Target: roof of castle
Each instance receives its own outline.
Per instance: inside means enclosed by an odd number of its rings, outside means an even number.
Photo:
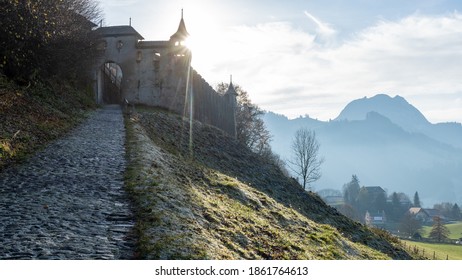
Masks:
[[[166,48],[171,46],[170,42],[168,41],[139,41],[137,44],[137,48],[147,49]]]
[[[170,38],[171,41],[180,40],[182,40],[189,36],[189,34],[186,29],[185,23],[183,17],[183,11],[182,14],[178,29]]]
[[[123,26],[116,26],[102,27],[98,28],[95,32],[103,37],[113,37],[130,36],[134,36],[141,40],[145,39],[131,26],[129,25],[125,25]]]
[[[230,83],[227,90],[225,94],[227,94],[231,95],[231,94],[236,96],[238,95],[232,82],[230,82]]]

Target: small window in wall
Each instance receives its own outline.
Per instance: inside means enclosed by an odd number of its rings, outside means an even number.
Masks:
[[[154,71],[157,72],[160,70],[160,53],[156,52],[154,52],[153,57],[153,61]]]
[[[154,60],[153,62],[154,70],[155,72],[159,72],[160,68],[160,61],[158,60]]]
[[[118,42],[117,40],[116,47],[120,52],[120,48],[121,50],[124,44],[123,41],[119,40]]]
[[[137,54],[136,59],[137,63],[141,62],[142,58],[142,51],[137,51]]]

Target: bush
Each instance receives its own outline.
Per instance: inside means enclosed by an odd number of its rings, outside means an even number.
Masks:
[[[87,74],[86,69],[90,69],[92,61],[96,54],[94,49],[95,39],[92,35],[93,22],[100,19],[100,11],[97,4],[91,0],[22,0],[10,0],[1,4],[0,9],[1,18],[0,23],[0,71],[17,82],[27,84],[31,82],[56,76],[68,79],[83,79]]]

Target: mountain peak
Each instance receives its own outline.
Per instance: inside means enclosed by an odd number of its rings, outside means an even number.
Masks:
[[[369,112],[375,112],[389,119],[394,123],[411,132],[418,131],[430,124],[423,114],[416,108],[407,102],[406,99],[398,95],[393,98],[386,94],[378,94],[370,98],[366,97],[352,101],[346,106],[335,120],[365,120]]]

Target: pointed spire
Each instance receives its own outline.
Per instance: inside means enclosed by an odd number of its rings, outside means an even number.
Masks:
[[[180,41],[184,41],[189,35],[189,34],[187,31],[183,17],[183,8],[181,11],[181,18],[178,29],[170,38],[170,41],[176,42]]]
[[[238,95],[232,82],[232,75],[230,75],[230,82],[227,90],[225,94],[231,94],[236,96]]]

